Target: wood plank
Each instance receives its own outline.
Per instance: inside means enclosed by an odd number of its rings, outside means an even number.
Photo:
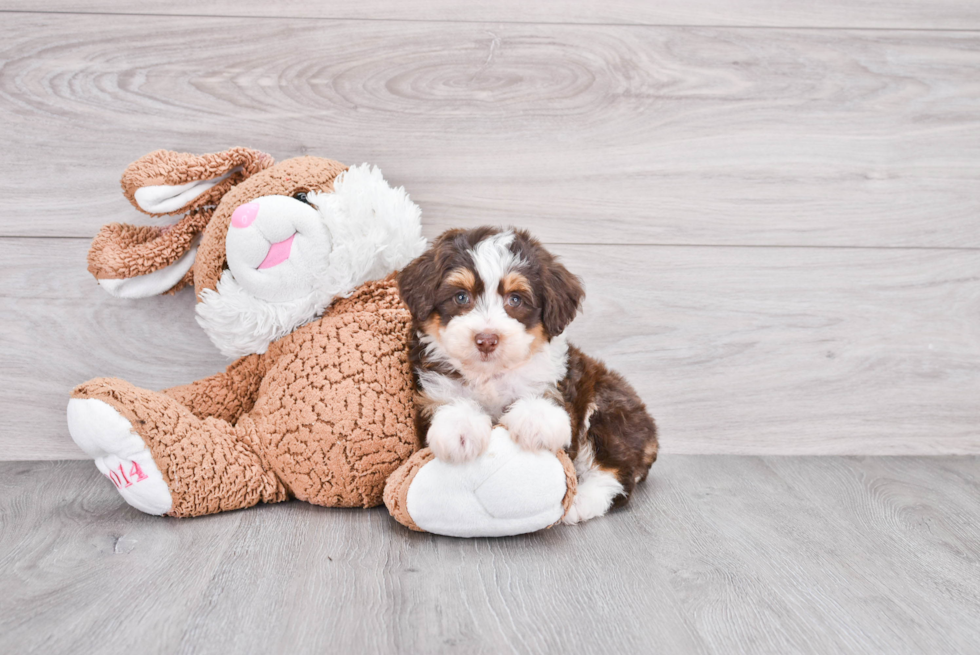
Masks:
[[[570,339],[628,376],[660,422],[664,453],[843,454],[907,454],[980,453],[980,275],[980,260],[973,251],[595,246],[553,246],[589,290],[583,314],[570,326]],[[83,269],[85,240],[3,239],[6,256],[0,266],[4,339],[0,344],[0,382],[7,391],[0,403],[5,428],[0,434],[0,459],[47,459],[80,457],[65,431],[64,408],[70,387],[96,375],[115,375],[152,389],[182,383],[219,371],[225,364],[193,321],[191,293],[142,301],[115,300],[101,291]]]
[[[404,184],[423,208],[429,235],[451,226],[507,222],[530,224],[548,242],[597,243],[980,247],[980,77],[980,35],[974,32],[863,31],[417,22],[276,20],[10,13],[0,25],[0,115],[5,147],[0,162],[0,194],[19,211],[0,217],[0,234],[11,236],[92,236],[105,221],[132,220],[136,212],[119,196],[117,180],[128,161],[159,147],[205,152],[241,144],[266,149],[281,158],[307,153],[378,163],[394,183]]]
[[[927,478],[938,487],[943,485],[942,463],[963,460],[908,458],[869,458],[856,462],[847,458],[746,458],[701,456],[657,462],[668,466],[655,470],[654,510],[636,509],[626,513],[655,539],[652,550],[662,562],[682,562],[670,579],[676,595],[708,645],[714,652],[801,652],[868,653],[969,652],[979,636],[965,615],[980,602],[976,598],[952,599],[938,588],[952,572],[941,564],[908,576],[912,563],[893,538],[895,527],[888,522],[872,521],[859,532],[842,525],[838,517],[824,515],[825,506],[813,500],[814,491],[837,500],[848,498],[847,519],[861,517],[877,499],[874,467],[881,461],[893,462],[906,478]],[[930,496],[917,511],[937,521],[957,520],[955,535],[949,532],[918,546],[925,560],[972,537],[976,530],[963,524],[960,504]],[[867,486],[854,495],[840,490],[826,469],[833,466],[848,467],[867,478]],[[964,574],[959,586],[976,585],[980,577],[964,563],[956,572]],[[806,474],[797,477],[777,474],[784,462]],[[894,485],[906,494],[915,494],[915,486],[900,480]],[[976,503],[968,507],[967,517],[976,514]]]
[[[186,635],[181,647],[200,652],[241,652],[254,648],[255,624],[263,624],[263,638],[289,652],[320,651],[327,645],[338,652],[429,652],[442,649],[471,653],[531,652],[546,653],[576,643],[585,652],[597,652],[612,639],[629,649],[642,650],[652,631],[670,652],[704,652],[703,646],[673,601],[659,564],[646,556],[648,544],[636,539],[623,544],[635,566],[628,569],[606,554],[602,537],[576,541],[574,535],[557,530],[506,540],[453,540],[412,533],[394,526],[384,510],[343,512],[341,518],[324,521],[324,510],[296,503],[284,520],[272,523],[264,519],[255,542],[282,542],[284,553],[244,546],[242,560],[227,561],[221,585],[221,601],[209,603],[195,619],[194,625],[207,626],[206,635]],[[309,599],[325,620],[309,621],[300,599]],[[556,566],[555,551],[567,562],[593,562],[592,567]],[[246,579],[240,575],[243,566],[267,575]],[[645,618],[644,624],[616,620],[624,614]],[[618,536],[609,526],[599,526],[609,539]],[[613,599],[609,592],[615,588],[623,592]]]
[[[916,630],[928,632],[943,622],[955,627],[946,633],[944,646],[924,642],[915,651],[974,652],[979,635],[973,607],[980,603],[980,574],[976,565],[980,557],[980,529],[976,520],[980,460],[974,457],[959,458],[940,458],[926,466],[911,466],[902,458],[824,458],[801,461],[795,458],[772,458],[768,465],[796,486],[839,529],[838,542],[861,544],[862,558],[854,561],[863,567],[867,561],[877,561],[875,576],[894,592],[887,597],[910,612]],[[936,612],[945,618],[938,621],[932,614]]]
[[[980,513],[974,499],[980,480],[977,458],[777,458],[669,456],[662,459],[626,509],[588,523],[516,538],[464,540],[413,533],[393,523],[384,510],[331,510],[294,502],[188,520],[149,517],[129,508],[89,462],[0,462],[0,651],[97,653],[108,643],[126,652],[152,647],[162,652],[520,652],[849,653],[976,652],[980,639],[973,619],[980,610],[980,574],[975,567]]]
[[[295,0],[281,0],[277,3],[218,0],[204,5],[187,0],[179,0],[150,6],[131,0],[91,0],[83,7],[69,0],[5,0],[4,10],[82,13],[111,13],[200,16],[246,16],[260,18],[325,18],[330,19],[525,22],[544,23],[608,23],[630,25],[669,25],[899,28],[908,29],[980,29],[980,11],[975,3],[965,0],[921,0],[897,3],[880,0],[830,0],[816,4],[795,2],[791,0],[744,0],[735,5],[723,0],[700,0],[696,2],[665,0],[654,3],[641,0],[613,0],[601,3],[588,0],[539,0],[535,2],[505,0],[489,3],[464,3],[442,0],[406,3],[393,0],[370,0],[312,3]]]
[[[0,589],[0,652],[101,653],[119,648],[121,652],[145,652],[151,643],[176,643],[196,608],[182,599],[198,599],[213,583],[212,574],[228,557],[244,513],[229,513],[192,522],[148,516],[119,502],[118,493],[107,494],[102,477],[90,462],[0,464]]]

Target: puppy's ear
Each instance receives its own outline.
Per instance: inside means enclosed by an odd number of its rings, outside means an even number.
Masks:
[[[417,323],[422,323],[431,315],[436,306],[438,290],[443,278],[452,266],[452,253],[458,249],[452,243],[466,231],[459,229],[454,229],[445,232],[435,239],[428,250],[411,262],[398,273],[397,280],[400,295]]]
[[[441,272],[437,263],[436,246],[433,245],[399,272],[397,276],[397,282],[400,296],[412,315],[414,322],[423,323],[435,309],[436,301],[436,293],[441,277]]]
[[[541,278],[540,284],[542,311],[542,322],[546,331],[552,336],[560,335],[577,314],[585,294],[580,279],[569,271],[535,239],[525,231],[521,230],[516,233],[515,245],[518,252],[531,251],[538,264]]]
[[[585,294],[579,278],[571,273],[549,253],[547,256],[550,261],[542,267],[542,275],[544,290],[543,322],[547,332],[553,336],[560,335],[577,314]]]
[[[274,164],[274,159],[269,155],[260,151],[241,147],[236,147],[222,152],[199,155],[163,150],[158,150],[142,157],[128,166],[121,179],[122,192],[138,210],[150,215],[161,216],[217,205],[226,192],[252,175]]]

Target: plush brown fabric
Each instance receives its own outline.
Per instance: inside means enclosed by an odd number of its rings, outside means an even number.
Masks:
[[[289,485],[297,497],[319,505],[372,507],[381,503],[385,479],[419,447],[414,430],[414,390],[407,354],[407,344],[410,333],[410,316],[398,298],[396,285],[391,279],[365,284],[353,298],[343,301],[318,321],[304,326],[271,346],[267,355],[278,360],[265,376],[259,396],[248,418],[253,421],[273,470]]]
[[[225,372],[185,385],[164,390],[163,393],[177,400],[199,418],[213,417],[233,424],[245,413],[251,410],[258,392],[270,358],[253,354],[240,358],[228,367]]]
[[[564,518],[571,507],[577,492],[577,476],[575,470],[574,463],[564,450],[557,453],[558,460],[562,463],[565,472],[566,482],[566,493],[562,503],[564,511],[562,517]],[[559,520],[556,524],[561,522]]]
[[[112,405],[127,419],[149,447],[174,497],[173,516],[196,516],[294,497],[316,504],[337,507],[372,507],[381,503],[385,480],[419,447],[414,428],[413,382],[406,352],[411,320],[398,295],[395,283],[391,278],[363,285],[350,298],[337,301],[324,316],[272,344],[267,353],[240,358],[221,374],[161,393],[139,389],[119,379],[95,379],[74,389],[74,398],[98,398]]]
[[[122,175],[120,182],[124,195],[139,210],[156,216],[178,213],[204,207],[217,205],[229,189],[258,172],[271,166],[275,163],[271,156],[260,151],[242,147],[236,147],[222,152],[199,155],[163,150],[157,150],[142,157],[129,165]],[[163,214],[153,214],[140,208],[135,199],[135,192],[141,187],[162,185],[175,186],[191,182],[215,179],[237,167],[242,169],[196,198],[185,206],[177,210]]]
[[[415,477],[421,468],[433,460],[435,456],[428,447],[417,452],[389,476],[384,489],[383,499],[386,507],[391,515],[397,522],[414,531],[425,532],[414,521],[407,509],[407,497],[408,491]]]
[[[215,289],[226,263],[225,242],[233,211],[249,200],[267,195],[282,195],[291,196],[296,193],[314,190],[325,193],[333,191],[333,180],[347,168],[339,162],[322,158],[305,156],[286,160],[251,177],[229,191],[206,228],[198,251],[194,269],[195,288],[198,300],[205,289]]]

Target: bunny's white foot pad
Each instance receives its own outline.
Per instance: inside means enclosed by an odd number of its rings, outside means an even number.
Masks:
[[[172,496],[144,441],[133,429],[129,421],[110,405],[101,400],[72,398],[68,403],[67,414],[69,431],[76,444],[91,457],[102,474],[109,478],[127,503],[145,513],[159,515],[167,513],[172,508]]]
[[[545,528],[558,522],[565,512],[565,499],[570,489],[565,465],[554,453],[524,451],[512,441],[506,428],[498,427],[493,430],[487,450],[472,462],[453,464],[436,459],[425,449],[403,465],[403,469],[411,469],[423,462],[414,474],[400,475],[398,471],[390,478],[385,491],[385,501],[395,519],[413,528],[437,534],[459,537],[491,537],[524,534]]]

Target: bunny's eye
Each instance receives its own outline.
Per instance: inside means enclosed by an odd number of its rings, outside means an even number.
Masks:
[[[307,197],[307,193],[303,192],[300,192],[293,195],[293,198],[308,205],[312,203],[310,203]]]

